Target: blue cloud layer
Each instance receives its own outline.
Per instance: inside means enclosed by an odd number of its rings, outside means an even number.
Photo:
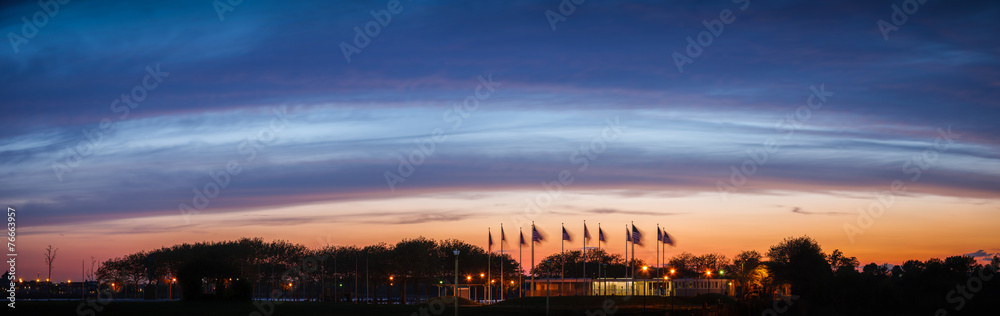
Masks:
[[[879,187],[906,176],[902,164],[932,147],[938,128],[950,128],[962,137],[922,173],[917,192],[962,196],[995,196],[1000,189],[998,161],[1000,62],[994,39],[1000,35],[1000,5],[994,1],[927,3],[885,41],[875,22],[891,18],[891,4],[856,1],[846,3],[752,2],[745,12],[729,1],[631,2],[586,2],[552,31],[544,10],[558,10],[558,2],[479,1],[460,4],[403,0],[403,10],[347,64],[339,43],[353,41],[355,26],[363,27],[388,1],[263,3],[244,2],[221,20],[208,1],[177,1],[168,5],[140,2],[110,4],[70,2],[15,53],[9,46],[0,50],[0,81],[4,114],[0,119],[1,201],[33,208],[39,221],[75,221],[171,213],[227,161],[247,158],[238,146],[268,126],[274,107],[287,104],[297,116],[211,205],[211,209],[230,210],[338,199],[387,198],[425,190],[533,188],[574,165],[568,156],[599,135],[606,119],[619,117],[629,130],[580,176],[580,187],[716,192],[716,185],[768,138],[782,136],[773,126],[805,104],[811,87],[821,85],[836,94],[795,132],[741,190],[752,193],[779,190],[851,191]],[[388,190],[383,175],[415,148],[412,140],[429,135],[436,127],[447,130],[448,138],[395,193]],[[671,57],[724,9],[735,10],[736,19],[680,74]],[[51,165],[66,160],[67,150],[87,138],[81,131],[98,129],[102,117],[116,121],[97,148],[59,182]],[[447,110],[474,92],[480,77],[491,73],[503,85],[455,130],[444,117]],[[141,83],[149,65],[171,74],[123,120],[118,120],[111,102]],[[34,2],[0,6],[0,31],[21,33],[21,18],[40,10]]]

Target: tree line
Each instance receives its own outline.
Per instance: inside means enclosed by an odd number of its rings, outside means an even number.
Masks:
[[[495,285],[493,290],[508,293],[507,298],[516,296],[523,270],[511,254],[489,253],[481,247],[453,239],[437,241],[419,236],[392,244],[381,243],[367,246],[330,246],[314,249],[281,240],[266,242],[259,238],[246,238],[230,241],[183,244],[130,254],[103,262],[96,273],[101,284],[130,284],[134,296],[141,287],[175,281],[182,287],[185,299],[235,299],[268,298],[273,291],[293,288],[304,292],[303,298],[340,300],[349,297],[389,295],[393,287],[403,303],[407,303],[407,291],[416,291],[418,296],[432,293],[454,281],[454,249],[460,250],[460,284],[489,282],[477,276],[489,269],[498,281],[502,265],[504,279],[516,282]],[[572,251],[552,254],[542,259],[533,272],[523,276],[580,278],[611,277],[729,278],[735,280],[738,297],[744,298],[755,295],[768,299],[781,286],[790,285],[794,309],[831,308],[850,313],[859,311],[940,310],[945,314],[994,307],[1000,296],[1000,280],[991,280],[1000,265],[1000,256],[993,256],[991,263],[981,263],[968,256],[953,256],[943,259],[909,260],[900,265],[860,264],[859,260],[836,249],[826,254],[813,238],[805,236],[785,239],[763,253],[753,250],[739,252],[731,259],[719,253],[696,255],[684,252],[672,256],[662,265],[636,275],[637,269],[648,264],[639,258],[631,262],[623,256],[602,250]],[[203,294],[206,282],[214,284],[215,294]]]

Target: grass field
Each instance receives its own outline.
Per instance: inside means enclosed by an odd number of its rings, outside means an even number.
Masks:
[[[158,302],[111,302],[51,301],[18,302],[16,315],[88,315],[92,316],[147,315],[199,315],[212,316],[235,315],[273,316],[292,315],[384,315],[419,316],[454,315],[453,301],[432,300],[421,304],[407,305],[373,305],[325,302],[194,302],[180,301]],[[700,314],[703,302],[713,301],[711,305],[717,304],[717,298],[711,297],[690,298],[634,297],[627,299],[620,297],[611,298],[588,296],[573,297],[552,297],[549,303],[551,315],[639,315],[644,311],[650,315],[663,315],[673,307],[674,315],[687,315]],[[459,315],[545,315],[545,297],[536,297],[510,300],[491,305],[466,305],[459,308]]]

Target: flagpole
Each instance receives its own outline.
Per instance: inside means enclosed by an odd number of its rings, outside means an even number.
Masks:
[[[598,235],[599,235],[598,242],[598,252],[599,260],[597,266],[598,269],[597,274],[597,279],[601,278],[601,267],[603,259],[600,252],[602,232],[601,230],[600,223],[599,224],[598,228],[599,226]],[[603,293],[603,286],[601,288],[601,292]],[[603,285],[603,282],[601,284]]]
[[[519,297],[523,297],[523,253],[522,249],[523,241],[523,230],[519,225],[519,234],[520,238],[519,243],[519,272],[518,270],[519,278],[519,292],[518,290]]]
[[[488,228],[488,230],[490,237],[488,248],[488,268],[487,277],[485,281],[486,287],[486,295],[487,305],[491,297],[491,292],[492,288],[490,285],[491,271],[491,259],[492,255],[491,250],[492,245],[491,232],[491,228]]]
[[[634,297],[635,293],[635,276],[634,255],[634,247],[636,243],[637,238],[635,234],[636,232],[634,225],[634,222],[632,222],[632,236],[631,236],[633,240],[632,243],[631,259],[632,273],[632,294]]]
[[[659,264],[660,256],[659,249],[660,251],[659,245],[657,245],[656,250],[657,251],[656,256],[657,276],[658,279],[659,277],[659,268],[660,270]],[[660,238],[658,238],[658,243],[662,241],[662,234],[659,227],[659,225],[657,222],[657,233]]]
[[[628,260],[628,255],[629,251],[628,250],[628,245],[630,241],[631,243],[631,231],[627,224],[626,226],[626,230],[627,236],[625,244],[625,251],[624,258],[627,262]],[[629,270],[627,267],[625,270],[626,273],[625,278],[629,278]],[[626,266],[630,266],[630,263],[626,262]]]
[[[502,258],[504,251],[503,247],[505,239],[505,235],[503,230],[502,223],[501,224],[501,241],[500,245],[501,249],[500,254],[501,252],[500,265],[500,270],[499,272],[501,281],[499,285],[500,291],[500,300],[502,301],[504,297],[504,293],[503,288],[505,286],[503,282],[504,281],[503,274],[504,276],[503,269],[503,258]]]
[[[585,253],[586,255],[587,236],[588,230],[587,232],[586,223],[584,219],[584,230],[585,234],[582,239],[583,239],[584,245],[582,252],[583,270],[583,278],[585,279],[587,278],[586,273],[586,262],[587,264]]]
[[[560,291],[560,296],[562,295],[563,289],[564,276],[565,256],[564,248],[565,238],[565,234],[566,232],[564,227],[564,223],[561,223],[563,236],[562,235],[561,242],[561,254],[562,258],[561,263],[561,268]]]
[[[535,267],[534,252],[535,236],[534,236],[536,229],[534,224],[532,220],[532,226],[531,249],[531,271],[529,271],[531,279],[532,287],[530,292],[531,296],[535,296],[535,288],[536,286],[534,280],[534,272]]]

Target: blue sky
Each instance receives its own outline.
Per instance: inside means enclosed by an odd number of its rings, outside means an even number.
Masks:
[[[1000,189],[1000,71],[1000,4],[994,1],[926,2],[885,40],[876,22],[892,18],[894,1],[801,2],[797,1],[744,2],[718,1],[588,1],[552,29],[544,11],[560,11],[558,1],[401,1],[402,8],[348,64],[340,48],[389,1],[244,1],[220,18],[211,1],[133,2],[68,2],[25,42],[0,48],[0,90],[4,113],[0,120],[0,201],[28,211],[23,226],[70,225],[155,216],[178,216],[178,203],[191,203],[192,195],[231,161],[241,161],[241,171],[206,209],[221,214],[315,203],[401,199],[416,196],[470,192],[533,192],[565,170],[577,170],[572,154],[601,136],[609,121],[619,121],[624,132],[576,173],[573,190],[620,193],[621,200],[653,193],[674,196],[703,196],[706,204],[719,204],[718,186],[770,138],[779,146],[735,194],[786,197],[787,214],[850,213],[850,208],[796,209],[798,195],[850,196],[885,189],[891,181],[910,178],[905,163],[930,152],[935,155],[906,195],[946,197],[958,208],[986,204],[995,223]],[[726,9],[736,18],[680,73],[672,57]],[[446,136],[410,176],[390,189],[384,174],[398,170],[399,160],[418,148],[413,141],[429,137],[437,128]],[[21,16],[29,19],[42,9],[32,1],[0,5],[0,32],[23,35]],[[143,83],[149,67],[169,74],[122,118],[111,103]],[[114,125],[70,173],[56,167],[103,119]],[[477,92],[481,76],[499,83],[456,128],[454,106]],[[468,220],[468,216],[445,216],[436,210],[399,223]],[[821,107],[803,113],[814,87],[832,93]],[[244,142],[266,134],[271,130],[275,139],[257,148],[251,162]],[[940,129],[960,136],[944,150],[933,150]],[[800,126],[791,134],[775,125],[798,111]],[[289,113],[280,130],[270,129],[276,110]],[[477,210],[456,209],[453,214],[476,214]]]

